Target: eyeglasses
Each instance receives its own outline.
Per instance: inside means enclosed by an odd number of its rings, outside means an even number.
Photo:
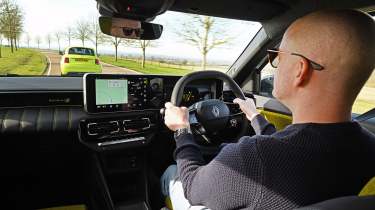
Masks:
[[[284,51],[283,51],[276,49],[269,49],[268,51],[267,49],[268,57],[269,61],[272,67],[277,68],[279,64],[279,53],[283,53],[288,55],[292,55],[301,57],[307,60],[311,66],[312,68],[312,69],[320,71],[324,69],[325,68],[321,65],[311,60],[300,54]]]
[[[124,29],[123,27],[123,31],[126,36],[131,36],[134,32],[135,34],[138,38],[141,34],[142,33],[142,29],[137,29],[129,28],[125,27]]]

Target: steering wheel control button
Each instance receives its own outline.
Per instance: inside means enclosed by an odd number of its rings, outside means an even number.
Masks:
[[[196,117],[195,113],[190,113],[189,116],[189,123],[192,124],[197,124],[198,122],[198,121]]]

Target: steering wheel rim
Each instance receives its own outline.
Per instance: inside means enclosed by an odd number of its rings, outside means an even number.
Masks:
[[[219,79],[227,83],[233,92],[236,97],[244,100],[245,96],[241,89],[238,85],[232,78],[225,74],[221,72],[217,71],[200,71],[198,72],[194,72],[186,75],[179,79],[174,88],[172,92],[171,99],[171,103],[176,106],[180,106],[181,104],[184,89],[187,84],[195,80],[206,79]],[[242,124],[240,133],[236,136],[236,140],[237,139],[245,135],[248,129],[249,125],[249,123],[244,114],[242,117]],[[208,138],[203,135],[202,135],[206,141],[211,143],[208,139]]]
[[[174,87],[171,97],[171,103],[176,106],[180,106],[184,89],[187,84],[194,80],[205,79],[219,79],[223,81],[228,83],[236,97],[245,100],[245,96],[241,89],[238,85],[232,78],[225,74],[221,72],[217,71],[199,71],[197,72],[189,73],[178,80],[178,81]]]

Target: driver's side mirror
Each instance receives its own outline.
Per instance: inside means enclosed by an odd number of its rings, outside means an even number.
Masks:
[[[260,84],[260,95],[268,97],[273,97],[272,92],[273,92],[274,84],[274,76],[272,75],[267,75],[269,76],[262,77]]]
[[[64,55],[63,51],[59,51],[59,55]]]

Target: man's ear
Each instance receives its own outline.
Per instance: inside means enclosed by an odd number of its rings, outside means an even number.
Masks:
[[[310,68],[310,64],[306,59],[302,58],[301,58],[298,63],[297,66],[297,71],[295,75],[294,84],[296,86],[302,86],[306,84],[310,78],[310,72],[311,74]]]

